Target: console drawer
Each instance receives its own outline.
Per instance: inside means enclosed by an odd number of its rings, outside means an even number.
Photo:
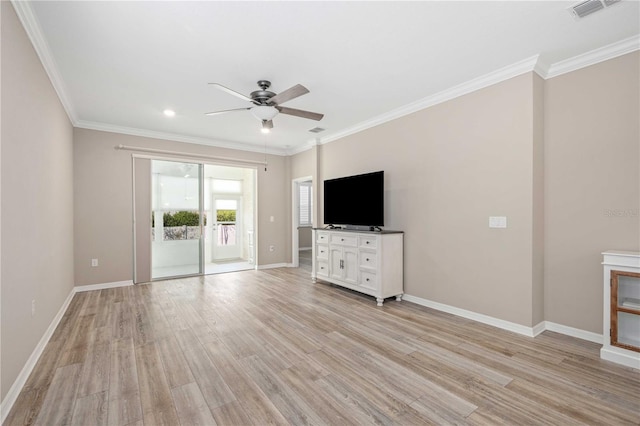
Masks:
[[[328,277],[329,272],[328,263],[329,262],[323,261],[317,261],[316,266],[316,275],[319,276]]]
[[[378,238],[375,236],[360,236],[359,239],[359,246],[360,248],[364,248],[377,249]]]
[[[316,247],[316,251],[315,255],[318,260],[328,260],[328,255],[329,251],[328,246],[329,245],[319,244]]]
[[[330,237],[330,243],[334,245],[339,245],[357,247],[357,237],[352,235],[347,235],[343,233],[333,233]]]
[[[376,252],[372,252],[361,250],[359,254],[360,262],[360,266],[362,267],[376,269],[377,267],[377,256]]]
[[[374,290],[378,288],[377,280],[377,276],[375,273],[366,271],[361,271],[360,274],[361,279],[360,280],[360,285],[363,287]]]
[[[316,231],[316,242],[321,243],[325,243],[325,244],[329,242],[329,233],[327,232],[318,231],[317,233]]]

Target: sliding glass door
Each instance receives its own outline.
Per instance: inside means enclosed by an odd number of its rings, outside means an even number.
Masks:
[[[133,156],[134,187],[133,191],[134,249],[134,283],[143,283],[160,279],[254,269],[256,257],[255,248],[256,170],[251,168],[154,159],[143,156]]]
[[[202,207],[202,164],[159,160],[151,160],[151,187],[151,278],[156,279],[199,274],[203,273],[202,256],[202,230],[206,221]]]

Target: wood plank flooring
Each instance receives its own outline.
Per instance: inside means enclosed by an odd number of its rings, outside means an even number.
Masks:
[[[570,425],[577,424],[608,425],[640,424],[640,371],[599,360],[599,345],[550,332],[532,339],[406,302],[387,301],[380,309],[372,298],[322,283],[313,284],[306,269],[285,269],[237,272],[76,294],[8,417],[4,425],[198,425],[371,424]]]

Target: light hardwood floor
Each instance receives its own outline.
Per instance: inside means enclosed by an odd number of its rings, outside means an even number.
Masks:
[[[493,424],[616,425],[640,423],[640,372],[598,359],[599,345],[549,332],[528,338],[406,302],[387,301],[381,309],[368,297],[323,283],[311,284],[308,272],[299,268],[230,273],[76,294],[4,425],[145,425],[384,424]]]

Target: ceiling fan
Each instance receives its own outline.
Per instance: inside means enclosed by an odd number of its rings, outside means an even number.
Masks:
[[[273,127],[272,119],[279,113],[289,115],[310,119],[318,121],[323,118],[323,114],[291,108],[281,106],[281,104],[305,94],[310,91],[302,85],[298,84],[278,94],[268,90],[271,84],[268,80],[259,80],[257,83],[260,89],[252,92],[247,96],[226,87],[217,83],[209,83],[217,88],[230,94],[252,103],[251,107],[223,110],[204,114],[210,116],[229,112],[250,110],[252,114],[262,122],[262,131],[267,134]]]

